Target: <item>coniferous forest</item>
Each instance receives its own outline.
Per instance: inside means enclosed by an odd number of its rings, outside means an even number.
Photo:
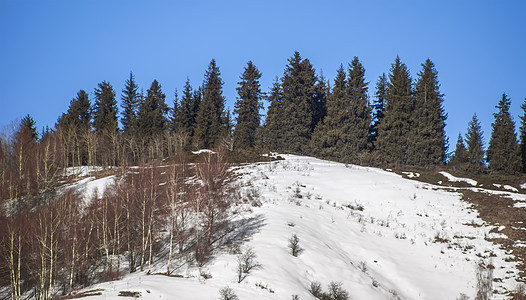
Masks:
[[[440,90],[439,72],[431,60],[426,60],[413,76],[400,57],[396,57],[388,70],[377,79],[366,79],[366,68],[357,57],[339,68],[333,81],[324,78],[306,58],[295,52],[267,92],[260,84],[262,74],[251,60],[240,73],[235,104],[232,110],[227,108],[219,62],[212,60],[205,71],[203,83],[193,87],[188,79],[172,100],[168,98],[159,81],[153,80],[150,86],[139,87],[132,72],[125,79],[125,88],[118,92],[106,81],[73,95],[66,112],[59,116],[54,127],[39,132],[32,116],[26,115],[0,142],[0,286],[11,286],[11,299],[20,299],[29,290],[36,299],[50,299],[102,280],[110,280],[121,276],[125,264],[127,272],[149,270],[153,257],[166,249],[161,247],[161,232],[168,232],[168,260],[184,256],[198,264],[203,264],[211,256],[216,244],[230,228],[227,199],[237,194],[230,187],[230,163],[259,160],[259,154],[271,152],[301,154],[345,163],[397,169],[413,168],[419,170],[447,169],[464,174],[519,176],[526,171],[526,98],[523,104],[518,133],[510,111],[511,99],[505,94],[496,100],[491,133],[485,137],[477,116],[473,114],[465,135],[458,134],[454,148],[445,133],[447,113],[444,109],[444,96]],[[105,166],[122,174],[112,187],[91,202],[70,190],[63,192],[63,186],[72,183],[74,176],[64,171],[84,166]],[[188,152],[200,149],[216,149],[217,154],[191,158]],[[169,172],[158,166],[167,161],[172,162]],[[184,180],[193,175],[201,184]],[[262,115],[264,103],[268,104],[266,116]],[[166,271],[170,274],[170,262]]]

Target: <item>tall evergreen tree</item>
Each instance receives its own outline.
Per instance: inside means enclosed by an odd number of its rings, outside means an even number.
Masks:
[[[138,132],[140,136],[147,139],[162,134],[167,128],[167,123],[166,114],[168,111],[168,107],[165,102],[166,97],[162,90],[160,85],[156,79],[151,83],[151,87],[147,90],[147,94],[140,106],[138,113]]]
[[[509,173],[519,172],[521,168],[520,161],[521,163],[520,153],[515,131],[515,124],[509,112],[511,101],[506,94],[503,94],[501,99],[496,107],[499,111],[493,114],[495,119],[492,125],[492,132],[487,152],[487,161],[489,165],[489,169],[495,171]]]
[[[385,102],[387,95],[388,81],[387,77],[384,72],[377,81],[376,86],[376,90],[375,95],[372,106],[372,123],[370,131],[370,144],[374,150],[378,134],[378,128],[380,123],[381,123],[384,116]]]
[[[474,173],[479,173],[483,172],[485,168],[485,164],[484,155],[485,155],[484,146],[483,134],[480,123],[475,113],[468,125],[468,130],[466,135],[467,153],[467,171]]]
[[[193,134],[196,116],[198,108],[194,104],[195,99],[194,94],[188,77],[183,88],[181,100],[179,104],[179,110],[177,118],[179,123],[179,130],[185,132],[190,138]]]
[[[168,110],[171,112],[169,119],[169,124],[170,124],[169,128],[172,133],[179,131],[181,127],[180,114],[181,116],[181,109],[177,89],[176,89],[174,94],[173,107]]]
[[[341,161],[345,161],[349,160],[348,154],[350,154],[349,147],[351,124],[351,111],[349,98],[347,92],[347,83],[346,74],[342,65],[337,71],[337,73],[332,91],[329,95],[326,103],[327,113],[323,121],[318,124],[314,132],[310,143],[312,151],[317,155],[327,158]]]
[[[32,117],[28,114],[22,120],[20,124],[21,130],[20,128],[20,132],[25,132],[32,142],[37,142],[38,140],[38,134],[36,126],[36,123]]]
[[[203,87],[203,94],[196,120],[196,125],[194,137],[195,144],[199,147],[208,148],[217,146],[221,140],[226,134],[226,115],[224,109],[225,99],[222,93],[223,82],[221,78],[221,74],[219,68],[217,67],[215,59],[212,59],[206,72]]]
[[[312,121],[311,130],[313,131],[316,127],[323,119],[327,115],[327,110],[326,106],[327,98],[330,92],[330,88],[328,83],[325,79],[322,73],[319,77],[316,84],[315,83],[313,101],[311,106],[312,112]]]
[[[95,101],[93,109],[93,127],[97,133],[102,134],[112,133],[118,130],[117,109],[117,102],[115,98],[115,93],[112,86],[108,82],[104,81],[98,84],[98,88],[95,89]]]
[[[139,102],[139,98],[138,87],[135,81],[134,76],[132,72],[130,72],[130,77],[126,80],[124,89],[122,91],[121,101],[122,115],[121,121],[123,128],[123,134],[128,135],[136,133],[138,125],[137,122],[137,113]]]
[[[454,168],[464,170],[468,161],[467,160],[467,150],[466,148],[461,134],[459,132],[459,136],[458,136],[456,145],[455,150],[449,161],[448,165]]]
[[[283,129],[282,125],[284,116],[282,106],[283,102],[283,98],[281,86],[279,79],[276,77],[270,92],[267,97],[267,99],[270,103],[268,108],[267,115],[263,128],[262,139],[262,146],[270,150],[280,150],[284,148]]]
[[[88,161],[87,139],[88,135],[91,131],[91,126],[92,112],[91,105],[88,94],[84,90],[80,90],[77,94],[77,97],[71,100],[67,113],[63,114],[58,120],[57,129],[60,129],[63,144],[66,146],[66,156],[67,160],[66,165],[71,166],[82,164],[86,164]]]
[[[391,165],[401,166],[406,164],[406,154],[411,131],[411,115],[413,106],[412,93],[412,81],[406,65],[402,63],[398,55],[390,70],[387,96],[385,100],[385,107],[384,116],[378,128],[377,148],[381,155],[384,162]]]
[[[241,77],[241,81],[238,84],[237,90],[239,97],[235,104],[234,112],[237,116],[236,120],[236,124],[234,132],[234,148],[241,149],[253,148],[255,146],[256,138],[256,130],[260,124],[260,119],[259,110],[262,106],[261,100],[262,96],[261,87],[259,81],[261,74],[252,61],[249,61]]]
[[[365,81],[365,70],[362,64],[359,62],[358,57],[355,56],[349,67],[347,92],[350,103],[350,120],[349,141],[350,149],[354,161],[356,162],[356,156],[363,151],[368,150],[369,131],[371,122],[371,118],[368,97],[368,82]]]
[[[522,172],[526,173],[526,97],[524,101],[524,102],[521,106],[521,108],[523,112],[522,116],[520,117],[521,121],[520,128],[520,135],[519,139],[520,149],[522,164]]]
[[[439,89],[438,74],[432,61],[428,59],[422,66],[422,71],[418,73],[418,79],[415,85],[414,94],[414,109],[411,120],[412,127],[411,136],[408,142],[407,161],[408,164],[419,166],[424,166],[436,165],[445,163],[447,147],[447,141],[445,133],[445,121],[447,117],[443,107],[443,94],[441,94]]]
[[[309,142],[314,124],[312,107],[315,100],[315,85],[317,81],[314,68],[308,59],[302,59],[299,52],[295,52],[293,57],[289,58],[289,64],[286,66],[281,84],[283,96],[282,108],[284,117],[283,120],[283,137],[286,142],[285,147],[281,150],[297,153],[305,153]]]
[[[67,113],[62,115],[59,119],[59,126],[69,127],[73,127],[82,132],[90,130],[91,128],[92,111],[89,96],[84,90],[80,90],[77,94],[77,97],[71,100]]]

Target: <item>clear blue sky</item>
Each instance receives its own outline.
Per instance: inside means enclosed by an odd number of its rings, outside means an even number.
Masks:
[[[514,120],[518,120],[526,93],[526,1],[307,1],[123,1],[34,1],[0,0],[0,127],[29,114],[36,120],[39,130],[46,125],[53,126],[61,113],[66,111],[70,101],[81,88],[88,91],[93,99],[93,89],[102,81],[110,81],[119,96],[130,71],[134,72],[138,85],[146,91],[154,79],[159,80],[171,106],[175,89],[181,90],[188,75],[194,87],[202,83],[204,73],[211,59],[215,58],[221,70],[228,107],[232,108],[237,96],[235,89],[247,60],[252,60],[263,74],[261,81],[264,90],[268,91],[274,78],[281,75],[289,57],[297,50],[332,82],[339,64],[347,65],[355,55],[364,63],[372,97],[377,78],[383,72],[387,73],[397,54],[407,64],[414,79],[427,57],[436,64],[448,115],[446,131],[450,139],[450,151],[454,146],[458,132],[464,133],[471,116],[476,112],[482,123],[485,140],[489,140],[495,106],[504,91],[511,97]]]

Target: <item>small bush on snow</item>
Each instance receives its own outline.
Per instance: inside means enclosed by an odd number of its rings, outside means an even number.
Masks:
[[[336,282],[332,281],[328,286],[327,292],[323,292],[321,285],[321,283],[317,281],[314,281],[310,283],[309,291],[315,298],[323,300],[346,300],[350,299],[349,293],[342,288],[342,282]]]
[[[484,261],[480,261],[476,269],[477,287],[477,291],[476,295],[475,300],[487,300],[491,299],[493,291],[492,292],[493,272],[494,267],[491,262],[487,265]]]
[[[308,291],[315,297],[319,299],[323,296],[323,292],[322,288],[321,283],[317,281],[314,281],[310,283],[310,286]]]
[[[219,292],[220,296],[219,300],[239,300],[238,296],[236,295],[232,289],[227,286],[227,287],[222,288]]]
[[[526,300],[526,288],[524,284],[519,284],[515,290],[511,293],[512,295],[512,296],[511,300]]]
[[[300,241],[296,234],[294,234],[289,238],[289,242],[288,246],[290,250],[292,255],[296,257],[297,256],[304,250],[300,247],[299,242]]]
[[[462,293],[461,293],[457,299],[458,300],[469,300],[469,298],[466,294]]]
[[[238,265],[237,270],[238,279],[238,283],[241,283],[248,275],[252,271],[257,269],[262,266],[255,260],[257,256],[252,247],[247,247],[245,251],[237,256]]]

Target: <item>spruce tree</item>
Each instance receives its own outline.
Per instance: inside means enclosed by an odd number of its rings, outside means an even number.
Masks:
[[[196,145],[201,148],[209,148],[218,146],[220,141],[226,134],[226,117],[224,109],[225,99],[222,93],[222,89],[223,83],[220,71],[216,64],[216,60],[212,59],[206,72],[203,87],[203,93],[201,102],[199,106],[199,110],[197,115],[194,139]]]
[[[347,90],[348,98],[350,102],[349,110],[350,118],[350,127],[348,141],[350,154],[354,162],[358,162],[357,157],[360,153],[368,149],[369,132],[371,121],[370,109],[368,99],[368,82],[365,81],[365,70],[362,64],[359,62],[358,57],[355,56],[349,67]]]
[[[453,154],[449,161],[448,165],[456,169],[464,170],[466,169],[467,159],[467,150],[466,148],[461,134],[459,133],[454,153]]]
[[[438,74],[433,63],[428,58],[422,66],[422,71],[418,73],[418,77],[414,91],[414,109],[411,115],[411,136],[408,142],[407,163],[413,165],[425,167],[427,166],[443,164],[446,158],[447,142],[445,132],[445,121],[447,117],[443,107],[443,94],[441,94],[439,89]]]
[[[315,83],[313,101],[311,106],[312,112],[312,121],[311,130],[313,131],[319,123],[323,120],[327,113],[326,103],[328,95],[329,95],[330,89],[328,82],[324,77],[322,73],[318,79],[316,85]]]
[[[134,76],[132,72],[130,72],[130,77],[126,80],[124,89],[122,91],[121,101],[122,115],[121,121],[123,128],[123,134],[127,135],[136,134],[138,125],[137,122],[137,113],[138,107],[140,103],[139,100],[138,87],[135,81]]]
[[[519,142],[520,146],[520,154],[522,162],[522,172],[526,173],[526,99],[525,97],[524,102],[521,106],[521,108],[523,112],[522,116],[519,118],[521,119],[520,132]]]
[[[58,121],[57,128],[62,132],[61,136],[64,142],[67,147],[66,152],[68,162],[65,164],[73,166],[81,164],[86,164],[88,161],[87,145],[86,141],[88,134],[91,130],[92,109],[88,94],[84,90],[80,90],[77,94],[77,97],[71,100],[67,113],[63,114]]]
[[[237,115],[236,120],[236,124],[234,132],[234,148],[239,149],[246,149],[255,147],[256,137],[256,131],[260,124],[260,119],[259,110],[262,106],[261,101],[262,94],[259,79],[261,78],[261,74],[252,61],[249,61],[241,77],[241,81],[238,84],[237,90],[239,97],[235,104],[234,113]]]
[[[315,100],[315,85],[317,81],[314,68],[308,59],[302,59],[299,52],[295,52],[293,57],[289,58],[289,63],[285,69],[281,85],[283,97],[282,107],[283,115],[282,131],[285,144],[282,150],[297,153],[306,153],[314,124],[312,107]]]
[[[485,155],[484,146],[483,134],[480,123],[475,113],[468,125],[468,130],[466,135],[467,153],[467,165],[466,169],[470,172],[475,174],[483,172],[485,168],[485,164],[484,155]]]
[[[167,123],[166,114],[168,111],[168,107],[165,102],[166,95],[162,92],[161,87],[157,80],[154,80],[151,85],[150,89],[148,89],[146,97],[143,99],[138,112],[138,132],[140,137],[148,139],[161,134],[167,129]]]
[[[270,103],[267,113],[267,116],[263,127],[262,140],[262,146],[269,150],[279,151],[284,148],[283,131],[283,127],[282,125],[284,116],[283,115],[282,102],[283,104],[283,97],[281,87],[280,80],[276,77],[270,92],[267,97],[267,99]]]
[[[20,132],[24,132],[29,137],[32,142],[37,142],[38,140],[38,134],[36,126],[36,123],[32,117],[28,114],[22,120],[20,124]]]
[[[377,81],[376,85],[376,89],[375,96],[373,100],[372,109],[372,123],[370,131],[370,144],[373,150],[375,147],[376,142],[378,135],[378,128],[380,123],[381,123],[384,116],[385,102],[387,95],[387,91],[388,81],[387,77],[384,72]]]
[[[195,97],[188,77],[183,88],[181,100],[178,107],[179,107],[178,116],[177,118],[179,123],[179,130],[187,134],[190,138],[193,134],[194,128],[197,111],[194,106]]]
[[[101,134],[109,134],[113,133],[118,130],[117,109],[117,102],[115,98],[115,93],[112,86],[108,82],[104,81],[98,84],[98,88],[95,89],[95,101],[93,109],[93,126],[96,133]]]
[[[181,111],[177,88],[174,93],[173,107],[169,109],[170,113],[169,122],[169,128],[171,133],[177,132],[180,131],[181,126],[180,117],[180,109]]]
[[[515,131],[515,124],[509,112],[511,101],[506,94],[503,94],[501,99],[496,107],[499,111],[493,114],[495,119],[492,125],[492,132],[487,152],[487,160],[490,170],[499,172],[510,173],[518,172],[521,168],[520,163],[520,153]]]
[[[347,91],[347,83],[346,74],[343,66],[339,66],[332,90],[327,99],[326,107],[327,109],[327,114],[322,122],[318,123],[317,127],[313,133],[310,143],[312,151],[317,155],[326,158],[340,161],[344,161],[348,160],[351,123],[350,103]]]
[[[406,65],[401,62],[397,55],[394,65],[393,63],[389,75],[389,81],[385,103],[384,117],[378,128],[377,148],[384,162],[393,166],[402,166],[406,164],[406,154],[411,133],[411,115],[413,106],[412,93],[412,81]]]

